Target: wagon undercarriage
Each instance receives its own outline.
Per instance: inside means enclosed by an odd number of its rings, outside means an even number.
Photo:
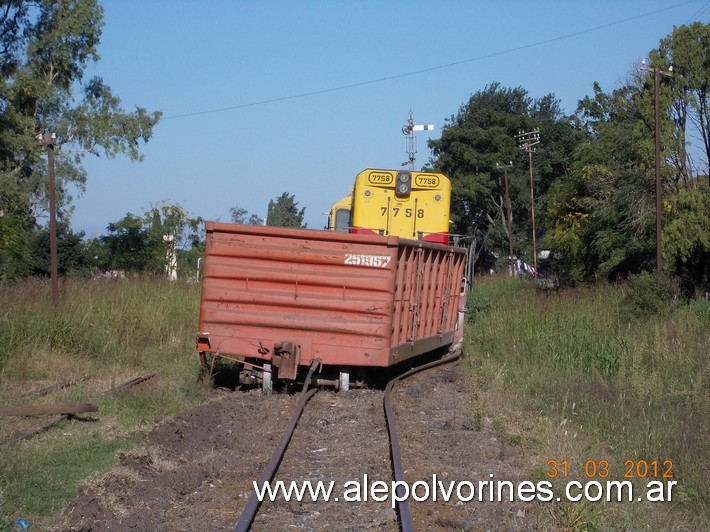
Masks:
[[[260,386],[265,393],[270,393],[276,388],[283,386],[312,386],[333,388],[340,391],[346,391],[352,388],[361,388],[366,386],[363,368],[354,368],[346,366],[335,367],[331,366],[324,367],[320,360],[314,360],[309,367],[303,366],[297,367],[285,377],[281,372],[281,368],[259,359],[248,359],[219,355],[211,353],[203,353],[203,375],[214,376],[219,370],[216,366],[219,358],[231,361],[236,367],[239,384],[246,386]]]

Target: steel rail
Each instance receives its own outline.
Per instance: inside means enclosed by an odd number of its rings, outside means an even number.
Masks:
[[[386,386],[384,394],[384,406],[390,441],[391,457],[396,481],[404,482],[404,477],[394,412],[391,401],[391,393],[396,383],[417,373],[437,366],[452,362],[460,358],[460,354],[455,354],[411,369],[389,381]],[[307,402],[317,393],[318,389],[314,388],[307,391],[304,389],[295,407],[289,423],[283,433],[276,448],[258,480],[258,484],[262,486],[273,479],[274,475],[280,464]],[[261,504],[255,490],[251,495],[238,521],[233,529],[233,532],[248,532]],[[413,532],[414,528],[412,524],[408,501],[403,500],[398,503],[401,531],[406,532]],[[399,499],[403,498],[400,489],[404,489],[402,484],[397,484],[397,494]]]
[[[59,389],[65,389],[69,387],[86,381],[94,377],[92,375],[87,375],[80,378],[61,382],[53,384],[38,390],[33,390],[23,394],[19,397],[26,398],[35,395],[41,397],[48,395],[52,392]]]
[[[282,435],[278,445],[262,473],[258,481],[261,486],[272,479],[285,453],[287,447],[295,430],[298,421],[304,409],[306,404],[318,390],[316,387],[302,394],[295,408],[288,426],[287,426]],[[261,502],[257,497],[256,490],[253,491],[243,511],[239,520],[234,528],[234,532],[246,532],[249,528],[257,512]]]
[[[110,389],[109,392],[122,392],[132,387],[142,383],[155,377],[158,374],[154,374],[138,377],[130,380],[122,384]]]
[[[391,393],[396,383],[422,371],[441,365],[449,363],[459,359],[461,354],[454,354],[426,364],[413,368],[389,381],[386,386],[383,401],[389,434],[390,440],[391,457],[396,485],[397,504],[401,528],[402,532],[413,532],[414,528],[412,523],[408,500],[403,497],[404,481],[404,475],[395,416],[391,400]]]

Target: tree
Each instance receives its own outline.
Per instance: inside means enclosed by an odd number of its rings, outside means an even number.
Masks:
[[[25,226],[23,218],[11,212],[0,211],[0,282],[8,282],[29,275],[31,267],[31,253],[27,237],[30,233],[30,228]],[[0,196],[5,195],[0,191]]]
[[[710,290],[710,189],[706,188],[699,190],[681,190],[671,203],[667,216],[668,220],[663,229],[663,249],[668,269],[680,278],[683,287],[688,295],[701,295]]]
[[[154,261],[156,253],[151,249],[153,244],[144,225],[144,220],[128,212],[122,219],[111,223],[107,226],[107,234],[91,242],[90,246],[97,267],[103,270],[117,270],[136,273],[149,272],[153,273],[165,264],[156,265]]]
[[[148,142],[161,115],[138,107],[130,113],[123,110],[119,100],[101,78],[96,77],[84,82],[84,70],[88,64],[99,59],[97,51],[103,24],[103,10],[95,0],[6,0],[0,10],[0,190],[10,191],[0,195],[0,216],[16,242],[28,242],[37,221],[47,210],[47,171],[44,151],[35,138],[49,131],[55,135],[58,219],[68,221],[71,209],[69,190],[73,187],[83,190],[87,180],[81,161],[88,154],[112,157],[125,152],[132,160],[141,160],[140,142]],[[3,243],[0,247],[0,266],[9,278],[22,276],[31,260],[28,246],[15,246],[9,251]]]
[[[107,226],[108,234],[92,242],[91,247],[96,266],[103,270],[119,270],[150,275],[161,275],[166,272],[166,268],[173,256],[177,262],[177,272],[185,272],[194,269],[198,258],[202,255],[204,248],[203,221],[201,217],[191,217],[182,206],[163,201],[160,205],[154,205],[141,217],[128,213],[122,219]]]
[[[90,262],[86,246],[83,240],[85,232],[74,233],[66,222],[58,223],[57,232],[58,262],[58,270],[60,275],[74,274],[79,275],[86,275],[90,269]],[[49,278],[50,273],[49,252],[49,230],[45,228],[34,233],[31,243],[32,255],[32,274]]]
[[[687,151],[687,139],[700,137],[705,159],[704,170],[710,180],[710,104],[708,100],[710,89],[710,23],[695,22],[689,26],[683,25],[675,28],[670,35],[660,41],[659,48],[651,53],[652,64],[659,67],[666,68],[673,65],[673,76],[672,83],[668,83],[673,95],[673,115],[676,126],[675,138],[677,151],[672,161],[676,167],[680,178],[687,183],[692,179],[692,168]]]
[[[606,95],[595,82],[593,97],[586,97],[578,103],[577,120],[587,139],[575,150],[571,176],[563,187],[554,188],[548,200],[547,219],[551,229],[546,236],[545,245],[564,256],[569,276],[574,280],[587,280],[602,277],[613,279],[653,269],[655,265],[655,88],[652,74],[634,73],[627,84]],[[687,137],[702,138],[706,156],[708,152],[707,90],[710,85],[710,26],[697,23],[689,27],[682,26],[661,41],[659,49],[651,52],[651,66],[665,71],[673,63],[673,77],[662,76],[659,95],[660,109],[662,216],[662,250],[667,269],[680,278],[688,293],[708,287],[708,257],[707,238],[703,235],[710,223],[707,195],[689,155]],[[688,134],[689,125],[699,134]]]
[[[232,222],[236,224],[251,225],[264,225],[264,220],[259,217],[258,215],[254,214],[249,215],[248,211],[245,209],[237,207],[231,207],[230,211]]]
[[[534,158],[535,195],[543,195],[554,181],[567,173],[568,160],[565,155],[579,137],[566,117],[562,116],[558,100],[550,94],[538,99],[531,99],[523,88],[505,88],[495,81],[472,96],[445,125],[440,139],[428,142],[433,154],[432,166],[452,179],[452,219],[455,232],[475,238],[479,249],[482,245],[488,253],[499,257],[508,255],[508,249],[504,210],[502,172],[496,168],[496,163],[505,164],[513,160],[513,168],[509,171],[511,204],[513,212],[514,252],[519,256],[527,255],[530,261],[531,245],[528,157],[518,146],[515,137],[520,131],[539,128],[545,141],[539,146]]]
[[[154,260],[153,274],[167,269],[166,262],[173,256],[178,273],[189,271],[196,267],[197,260],[204,252],[204,236],[202,229],[204,220],[200,217],[191,217],[187,211],[180,205],[164,201],[158,205],[152,205],[150,210],[144,215],[144,225],[153,248]]]
[[[302,222],[305,214],[305,208],[298,210],[298,202],[295,201],[295,195],[285,192],[275,200],[270,200],[268,207],[268,212],[266,221],[266,225],[271,226],[285,227],[304,228],[307,226]]]
[[[585,136],[584,141],[568,152],[572,162],[569,174],[559,186],[552,187],[546,199],[543,216],[548,231],[542,244],[555,252],[564,259],[567,281],[576,282],[600,277],[612,279],[652,268],[655,260],[654,245],[655,240],[653,134],[649,134],[648,119],[653,124],[653,110],[648,116],[647,99],[641,79],[637,79],[635,83],[617,89],[610,94],[604,93],[598,84],[594,83],[594,96],[585,98],[579,102],[576,119],[578,128]]]

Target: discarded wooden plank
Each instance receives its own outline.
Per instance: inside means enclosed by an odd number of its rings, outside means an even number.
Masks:
[[[38,428],[1,443],[0,445],[7,445],[31,438],[70,418],[76,413],[98,411],[98,407],[88,404],[83,405],[68,405],[55,407],[53,412],[44,411],[47,413],[60,413],[60,416]],[[158,374],[151,374],[146,376],[135,378],[111,389],[110,392],[122,392],[153,378]],[[5,415],[40,415],[42,414],[30,413],[26,409],[30,407],[7,407],[5,408],[0,408],[0,416]],[[72,411],[67,411],[65,406],[85,406],[91,408],[86,410],[80,410],[72,409]],[[16,409],[25,408],[21,413],[9,413]],[[56,408],[62,410],[58,412]]]
[[[25,405],[0,408],[0,416],[27,416],[56,415],[58,414],[69,415],[86,412],[94,412],[98,411],[98,407],[88,403],[83,404],[61,405]]]

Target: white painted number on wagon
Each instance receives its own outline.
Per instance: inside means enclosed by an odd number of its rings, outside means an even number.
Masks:
[[[346,254],[344,264],[349,265],[359,265],[380,268],[386,268],[392,258],[390,256],[386,256],[363,254]]]

